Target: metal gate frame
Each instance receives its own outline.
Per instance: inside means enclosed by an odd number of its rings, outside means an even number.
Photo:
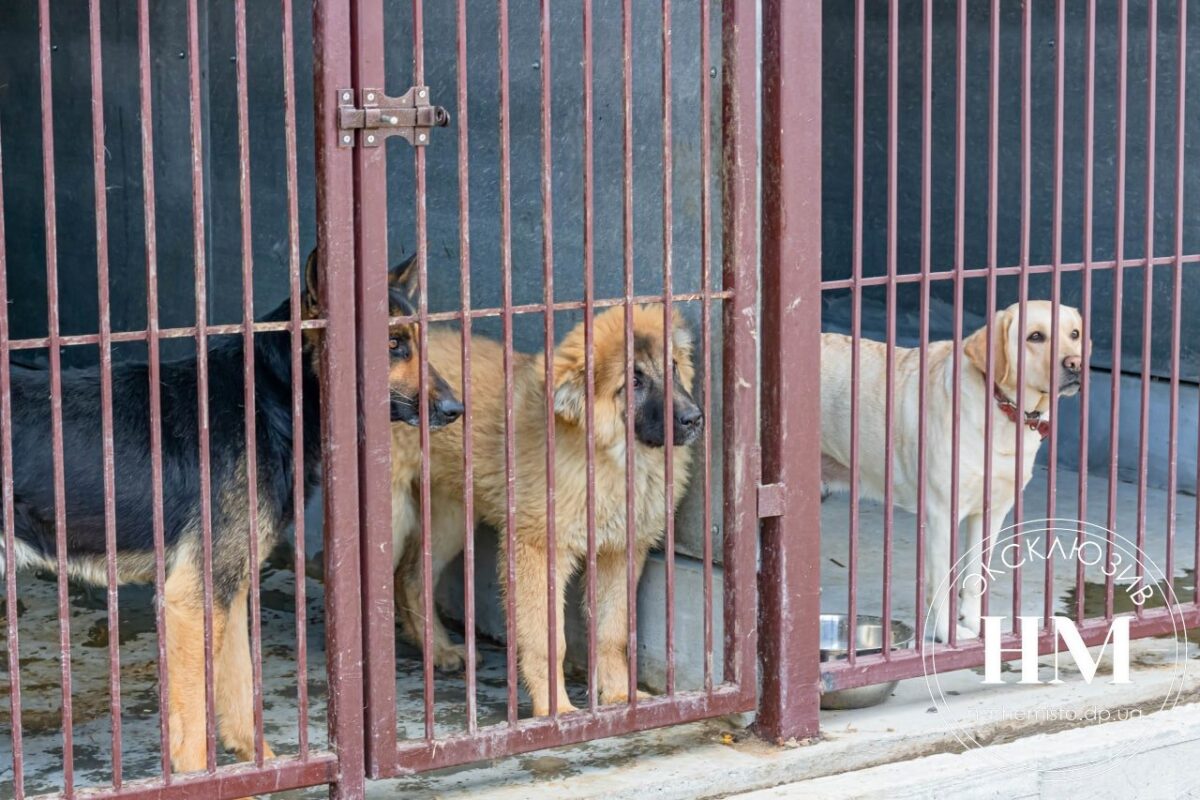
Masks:
[[[1139,430],[1138,547],[1144,542],[1150,367],[1149,338],[1153,267],[1168,268],[1173,276],[1173,315],[1167,575],[1172,575],[1179,384],[1182,267],[1198,259],[1182,247],[1185,80],[1176,81],[1175,243],[1170,255],[1124,256],[1124,204],[1129,34],[1128,3],[1120,3],[1115,259],[1096,260],[1093,248],[1096,1],[1088,2],[1083,262],[1062,262],[1064,47],[1059,47],[1056,66],[1053,250],[1052,263],[1029,263],[1031,3],[1025,3],[1022,18],[1022,253],[1018,265],[1000,266],[995,255],[999,88],[997,0],[991,4],[990,149],[988,220],[991,242],[987,269],[970,269],[962,261],[966,74],[966,0],[956,2],[957,143],[956,258],[950,270],[933,271],[926,246],[919,273],[900,273],[896,261],[896,212],[898,0],[889,0],[888,271],[882,276],[861,275],[864,17],[865,0],[855,3],[855,247],[859,250],[852,278],[823,281],[821,271],[821,2],[763,0],[763,474],[771,511],[781,515],[764,521],[760,580],[763,688],[757,727],[766,737],[779,741],[818,733],[819,693],[920,676],[928,666],[942,672],[982,665],[985,655],[980,642],[954,643],[930,644],[917,637],[916,648],[855,657],[853,644],[847,661],[819,663],[818,637],[820,536],[819,388],[804,383],[820,375],[821,292],[882,286],[889,290],[889,345],[895,345],[895,288],[900,282],[919,283],[926,303],[931,280],[954,281],[956,302],[955,345],[961,352],[963,279],[988,280],[990,303],[998,276],[1019,276],[1022,319],[1030,274],[1054,275],[1052,301],[1059,302],[1061,273],[1082,272],[1084,328],[1090,326],[1092,274],[1100,269],[1115,271],[1114,345],[1119,355],[1121,282],[1125,267],[1144,267],[1143,342]],[[1200,592],[1156,609],[1138,611],[1129,628],[1132,638],[1157,636],[1200,624]],[[924,0],[922,240],[929,241],[933,1]],[[1085,618],[1081,590],[1074,616],[1080,636],[1088,646],[1104,642],[1113,616],[1112,577],[1108,576],[1105,615]],[[1155,152],[1157,3],[1149,1],[1148,151]],[[1110,420],[1108,529],[1114,526],[1118,411],[1114,400]],[[1154,166],[1146,176],[1146,253],[1154,251]],[[1056,441],[1053,424],[1049,436],[1048,516],[1054,517]],[[1081,414],[1080,498],[1087,497],[1087,411]],[[1047,620],[1036,641],[1041,655],[1055,650],[1057,636]],[[1020,638],[1015,630],[1002,635],[1003,660],[1018,658]],[[1178,74],[1186,76],[1187,32],[1182,24],[1177,39]],[[1056,41],[1064,42],[1064,3],[1058,0]],[[1112,394],[1119,396],[1120,358],[1114,355]],[[884,524],[885,565],[891,545],[891,514]],[[857,521],[852,516],[850,569],[853,576]],[[1080,403],[1087,409],[1088,378],[1084,368]],[[922,348],[928,344],[927,314],[922,316]],[[917,621],[924,611],[918,576]],[[923,525],[918,513],[918,554],[923,544]],[[1022,519],[1020,491],[1012,513]],[[851,617],[856,583],[849,583]],[[884,583],[885,610],[892,581]],[[1046,587],[1053,576],[1047,560]],[[854,340],[862,335],[854,322]]]
[[[765,738],[778,743],[818,735],[820,687],[819,658],[821,487],[820,455],[821,196],[822,0],[764,0],[762,11],[762,453],[762,486],[759,503],[762,520],[759,582],[761,695],[755,729]]]
[[[725,609],[724,673],[701,691],[677,693],[567,716],[515,721],[446,739],[397,740],[395,701],[395,638],[391,562],[391,546],[386,354],[378,346],[387,327],[385,148],[342,147],[338,121],[339,92],[347,87],[384,86],[383,0],[313,1],[317,227],[324,320],[268,324],[270,330],[322,327],[322,441],[325,530],[329,752],[308,751],[302,733],[300,757],[217,768],[198,774],[157,778],[87,792],[94,798],[229,797],[329,784],[332,797],[363,797],[366,779],[423,770],[755,709],[760,642],[765,670],[761,728],[777,739],[789,730],[784,720],[797,716],[796,696],[816,701],[811,663],[796,656],[796,641],[816,641],[805,611],[818,592],[805,557],[811,538],[784,536],[784,527],[811,521],[816,496],[781,445],[812,447],[810,411],[789,388],[815,372],[815,347],[788,361],[777,346],[814,317],[815,297],[804,292],[807,273],[783,268],[796,251],[819,256],[819,228],[810,216],[797,241],[786,241],[785,213],[813,201],[797,188],[819,180],[819,152],[799,147],[803,141],[819,141],[819,81],[801,75],[806,91],[794,97],[781,92],[781,70],[763,69],[769,117],[802,110],[799,135],[768,135],[760,152],[758,124],[759,41],[754,0],[722,0],[722,291],[686,298],[722,303],[723,365]],[[772,0],[766,4],[768,32],[797,24],[803,36],[768,49],[768,58],[783,63],[797,44],[810,50],[806,65],[819,67],[820,2]],[[759,152],[774,163],[772,178],[798,174],[810,182],[767,180],[763,277],[768,296],[760,298],[758,268]],[[53,172],[48,0],[42,0],[43,129],[50,176]],[[415,149],[419,268],[425,274],[424,149]],[[149,104],[148,3],[139,3],[142,103]],[[414,0],[414,84],[422,84],[421,0]],[[202,169],[198,134],[199,94],[194,75],[191,88],[193,168]],[[760,487],[759,388],[769,389],[763,404],[767,486]],[[459,87],[460,168],[466,168],[466,85]],[[149,341],[153,364],[161,331],[152,312],[148,330],[120,335]],[[49,345],[110,342],[111,332],[63,341],[52,324]],[[460,64],[465,60],[464,0],[458,0]],[[242,142],[246,142],[244,71],[238,87]],[[284,135],[289,165],[296,165],[294,121]],[[53,190],[47,193],[47,240],[53,254]],[[195,328],[170,334],[204,337],[218,331],[200,320]],[[284,50],[291,52],[290,1],[284,0]],[[765,519],[761,575],[754,574],[761,517]],[[103,122],[96,159],[98,185],[103,187]],[[189,3],[190,46],[195,49],[196,0]],[[293,252],[292,295],[299,292],[299,252]],[[290,175],[293,250],[298,213]],[[98,0],[91,0],[93,36],[98,41]],[[764,597],[761,638],[756,624],[758,591]],[[236,330],[251,337],[259,324],[246,319]],[[0,354],[13,345],[0,322]],[[417,316],[423,326],[431,320],[423,298]],[[237,31],[244,66],[245,19]],[[143,139],[152,141],[147,114],[143,115]],[[457,314],[468,331],[472,313]],[[627,25],[633,0],[623,0]],[[465,232],[466,193],[460,199]],[[249,206],[243,208],[243,226],[249,226]],[[759,380],[760,344],[765,382]],[[498,0],[504,20],[507,0]],[[469,264],[464,232],[463,261]],[[663,300],[680,299],[664,290]]]
[[[754,2],[727,0],[723,3],[723,158],[724,291],[720,293],[725,331],[724,374],[739,376],[724,385],[725,475],[725,672],[722,682],[703,691],[678,693],[582,713],[517,721],[515,713],[515,683],[510,693],[508,722],[482,729],[475,726],[471,674],[468,670],[468,733],[435,739],[432,726],[432,664],[425,662],[426,737],[398,743],[395,698],[395,634],[392,586],[389,471],[390,449],[386,396],[386,355],[380,346],[389,323],[386,299],[387,249],[385,147],[353,149],[357,320],[361,416],[359,461],[366,761],[368,775],[374,778],[425,770],[754,709],[756,696],[755,555],[757,540],[756,487],[758,472],[757,380],[756,169],[757,37]],[[348,23],[352,32],[352,87],[384,86],[383,6],[381,0],[355,0]],[[501,197],[507,210],[507,0],[500,0]],[[425,285],[425,159],[422,147],[415,147],[417,251],[421,285]],[[413,84],[424,85],[422,0],[413,0]],[[459,170],[466,173],[466,80],[460,76],[455,123],[459,138]],[[469,242],[466,238],[467,200],[464,187],[460,196],[461,255],[465,277],[469,275]],[[465,0],[458,0],[458,64],[466,64]],[[478,311],[467,310],[432,318],[460,320],[466,333]],[[422,296],[416,316],[423,333],[432,317]],[[502,217],[503,259],[511,252],[507,220]],[[586,43],[592,6],[585,0],[582,11]],[[427,417],[422,406],[422,446],[428,447]],[[509,324],[514,308],[507,298],[500,314]],[[337,88],[324,83],[317,90],[330,98]],[[423,378],[428,374],[427,354],[420,346]],[[428,537],[428,502],[424,502],[423,534]],[[471,565],[474,552],[468,535],[465,559]],[[422,477],[423,496],[428,499],[428,471]],[[568,305],[589,312],[590,300]],[[583,67],[590,76],[587,43]],[[627,25],[632,3],[624,0]],[[545,310],[545,303],[520,310]],[[468,648],[473,639],[468,615]],[[426,607],[432,602],[427,580]]]
[[[243,322],[218,326],[207,323],[198,0],[189,0],[187,10],[190,136],[183,146],[191,150],[196,324],[169,330],[160,326],[157,300],[158,264],[155,237],[154,138],[150,113],[152,67],[148,0],[137,3],[138,86],[146,227],[147,324],[144,330],[113,332],[110,324],[100,0],[88,2],[94,171],[99,286],[99,333],[64,336],[59,330],[50,0],[39,0],[40,132],[43,152],[45,237],[47,249],[48,337],[10,339],[7,314],[0,311],[0,453],[2,452],[5,550],[13,552],[11,352],[22,349],[48,348],[58,541],[58,607],[62,658],[64,797],[82,794],[94,799],[236,797],[327,784],[335,797],[363,797],[361,633],[358,587],[358,495],[354,449],[345,445],[357,441],[352,176],[350,154],[337,147],[335,98],[332,87],[346,83],[349,69],[349,17],[343,3],[314,2],[314,50],[323,57],[316,60],[318,239],[322,269],[323,319],[301,321],[291,0],[282,0],[292,317],[287,322],[255,322],[252,301],[252,260],[248,253],[251,219],[245,4],[235,5],[241,206]],[[117,628],[111,346],[115,342],[146,341],[151,387],[149,391],[151,421],[162,421],[158,391],[160,342],[168,338],[194,338],[203,365],[209,335],[237,335],[250,343],[259,331],[288,331],[293,365],[292,410],[298,411],[302,329],[323,329],[321,445],[323,457],[330,751],[309,750],[307,739],[307,698],[302,688],[299,703],[299,755],[263,761],[260,660],[253,667],[257,760],[228,767],[217,767],[213,710],[213,655],[210,640],[206,646],[207,770],[188,774],[173,774],[168,753],[168,714],[160,713],[162,776],[138,781],[123,781],[120,758],[119,636],[110,637],[110,696],[112,710],[113,777],[111,786],[81,789],[73,785],[70,644],[65,545],[61,347],[93,344],[99,348],[106,517],[108,625]],[[7,630],[14,770],[16,798],[23,797],[18,628],[15,612],[9,615]],[[162,429],[156,423],[151,429],[155,517],[156,590],[160,598],[166,576],[162,518]],[[197,376],[202,498],[208,498],[207,369],[201,368]],[[257,537],[250,537],[252,648],[258,655]],[[157,603],[160,709],[166,709],[167,688],[162,602]],[[212,594],[211,554],[205,552],[204,628],[211,640]],[[6,306],[6,265],[3,214],[0,213],[0,310]],[[247,428],[253,458],[254,380],[246,381]],[[206,499],[202,499],[203,546],[211,549],[211,520]],[[5,572],[8,608],[16,609],[15,569]],[[298,646],[299,671],[304,672],[303,632]],[[302,588],[298,592],[297,620],[303,627]],[[254,375],[252,355],[244,357],[248,375]],[[253,487],[248,491],[251,510],[255,503]]]

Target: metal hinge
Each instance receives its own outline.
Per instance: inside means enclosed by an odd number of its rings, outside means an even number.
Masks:
[[[380,89],[367,88],[359,91],[359,105],[354,105],[354,90],[342,89],[338,91],[338,143],[342,148],[354,145],[354,131],[359,131],[359,144],[364,147],[379,147],[388,136],[401,135],[413,146],[426,146],[429,142],[431,128],[447,126],[450,116],[444,108],[431,105],[429,87],[413,86],[401,97],[390,97]]]

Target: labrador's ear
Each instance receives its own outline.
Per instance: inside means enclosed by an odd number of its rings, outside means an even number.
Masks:
[[[1009,333],[1014,313],[1008,308],[996,313],[992,323],[993,338],[993,374],[996,385],[1005,387],[1011,379],[1011,367],[1013,360],[1009,351]],[[987,367],[987,326],[976,331],[964,341],[964,354],[974,366],[986,375]]]

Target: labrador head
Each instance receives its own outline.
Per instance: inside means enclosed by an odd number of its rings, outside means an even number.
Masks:
[[[1019,353],[1024,349],[1024,391],[1027,409],[1033,410],[1030,401],[1036,402],[1054,392],[1067,396],[1076,394],[1079,390],[1082,372],[1085,366],[1083,361],[1085,333],[1081,316],[1077,309],[1062,304],[1058,307],[1057,348],[1052,347],[1053,309],[1051,301],[1031,300],[1026,303],[1023,340],[1021,338],[1020,307],[1017,303],[997,312],[992,324],[993,340],[992,355],[995,384],[1011,398],[1016,398]],[[987,360],[987,327],[973,333],[964,343],[964,354],[975,367],[986,374]]]
[[[637,442],[648,447],[662,448],[670,436],[673,445],[684,446],[694,443],[704,431],[704,413],[691,395],[694,374],[691,333],[678,310],[674,311],[670,331],[672,364],[665,365],[664,352],[667,332],[662,304],[632,306],[633,352],[632,387],[627,385],[624,308],[616,306],[595,316],[593,336],[594,403],[593,420],[596,441],[602,445],[619,448],[624,446],[628,390],[633,392],[634,434]],[[555,352],[555,412],[560,419],[582,425],[586,418],[586,346],[583,325],[579,324],[564,340]],[[671,409],[667,409],[666,388],[669,381],[671,388]]]

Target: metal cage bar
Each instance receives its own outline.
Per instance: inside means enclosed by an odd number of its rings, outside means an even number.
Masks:
[[[821,3],[771,0],[764,7],[763,160],[763,327],[766,345],[763,350],[762,482],[784,486],[783,514],[763,520],[760,576],[762,693],[756,727],[769,739],[779,742],[813,736],[817,733],[820,684],[819,665],[812,656],[819,642],[820,587],[819,538],[795,534],[820,529],[820,409],[800,387],[820,368],[820,255],[821,207],[810,199],[820,195],[821,109]]]

